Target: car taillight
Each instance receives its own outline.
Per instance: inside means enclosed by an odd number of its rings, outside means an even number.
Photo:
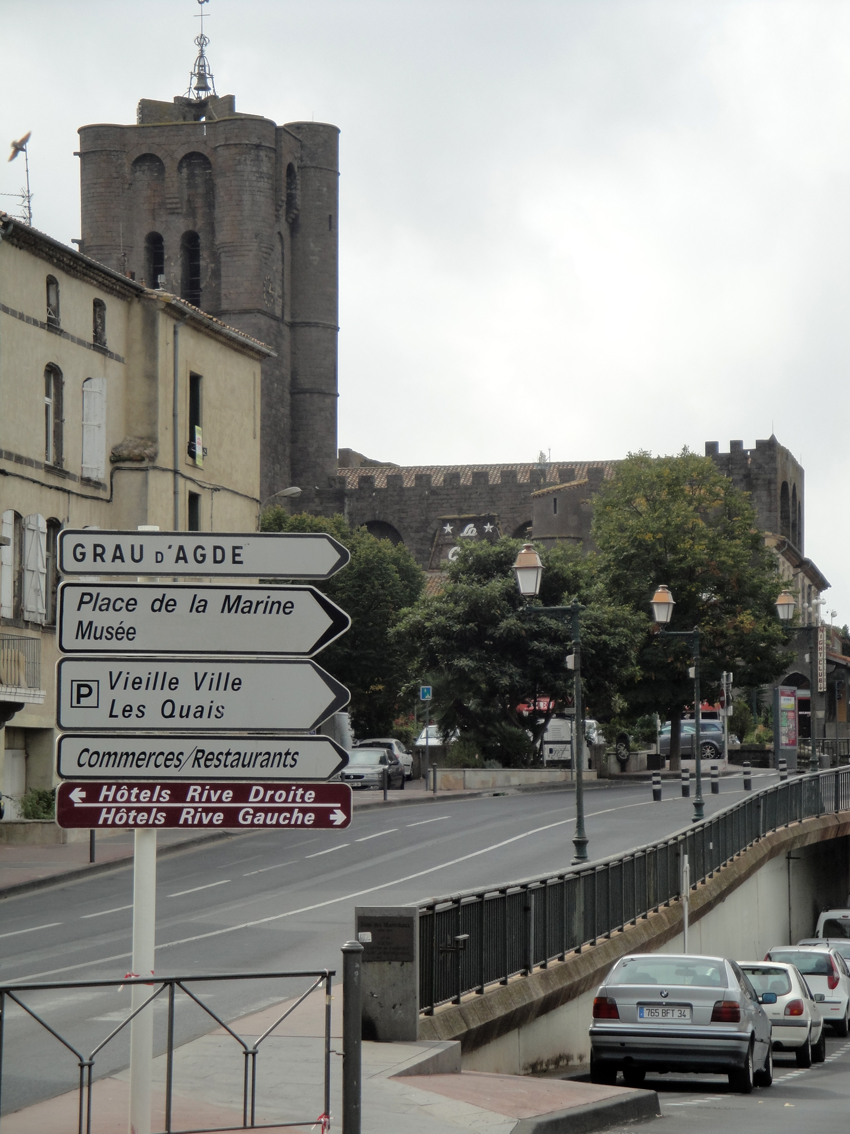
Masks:
[[[834,990],[838,985],[839,981],[839,977],[834,961],[830,958],[830,963],[831,969],[830,974],[828,977],[828,986],[830,990]]]
[[[789,1002],[784,1009],[784,1015],[789,1016],[802,1016],[804,1013],[804,1005],[802,999],[796,999]]]
[[[725,1000],[715,1002],[712,1013],[711,1022],[736,1023],[740,1022],[741,1016],[740,1006],[736,1001]]]
[[[594,1019],[619,1019],[619,1014],[617,1004],[614,999],[606,997],[596,997],[594,1000],[592,1014]]]

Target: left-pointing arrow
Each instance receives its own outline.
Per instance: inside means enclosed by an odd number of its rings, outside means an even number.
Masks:
[[[82,788],[78,787],[69,793],[71,799],[76,803],[82,803],[86,796],[86,792]]]

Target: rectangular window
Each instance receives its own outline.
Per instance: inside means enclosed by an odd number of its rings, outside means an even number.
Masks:
[[[199,468],[203,468],[203,459],[204,455],[202,431],[203,391],[203,379],[201,375],[189,372],[189,423],[188,455],[190,460]]]
[[[46,616],[47,554],[46,556],[47,532],[46,522],[43,516],[36,514],[25,517],[23,524],[23,618],[29,621],[43,624]]]
[[[82,385],[82,475],[87,478],[102,481],[105,477],[105,467],[106,463],[105,444],[106,406],[105,408],[106,378],[89,378]]]
[[[200,518],[200,506],[201,498],[200,493],[188,492],[188,531],[201,531]]]
[[[61,467],[63,461],[63,380],[61,372],[53,366],[48,366],[44,372],[45,442],[45,463]]]
[[[553,497],[553,514],[557,514],[558,510],[558,502],[557,497]]]

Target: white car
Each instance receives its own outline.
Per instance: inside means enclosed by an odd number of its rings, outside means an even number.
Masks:
[[[826,1051],[823,1018],[820,1008],[824,998],[824,993],[813,995],[804,979],[794,965],[774,962],[741,962],[740,966],[757,992],[762,1006],[772,1025],[772,1041],[774,1050],[793,1050],[799,1067],[808,1068],[814,1062],[824,1062]]]
[[[412,780],[413,757],[403,746],[400,741],[394,738],[371,738],[357,741],[356,747],[382,747],[392,752],[398,759],[402,766],[406,780]]]
[[[819,916],[814,937],[819,938],[850,938],[850,909],[843,908],[823,910]]]
[[[784,946],[773,948],[767,953],[765,960],[794,965],[803,977],[813,994],[822,993],[825,999],[819,1006],[825,1023],[829,1023],[839,1036],[846,1037],[850,1032],[850,972],[845,961],[836,950],[823,947],[803,946]]]

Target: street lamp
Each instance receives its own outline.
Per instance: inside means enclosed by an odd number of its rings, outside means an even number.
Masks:
[[[779,595],[776,601],[776,609],[781,621],[785,622],[789,621],[793,618],[796,608],[796,601],[794,595],[786,590]]]
[[[550,614],[557,616],[570,615],[572,620],[574,687],[573,758],[576,790],[576,826],[573,841],[575,849],[574,863],[586,862],[588,858],[587,846],[588,840],[585,829],[583,790],[583,721],[580,660],[580,612],[582,608],[577,601],[568,606],[552,607],[525,607],[525,615]],[[527,599],[537,597],[544,567],[533,544],[527,542],[520,550],[513,566],[520,594]]]

